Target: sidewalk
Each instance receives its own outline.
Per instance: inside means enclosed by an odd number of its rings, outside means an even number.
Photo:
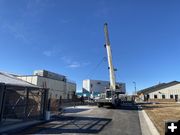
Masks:
[[[160,135],[158,131],[148,116],[144,110],[140,110],[143,108],[139,107],[140,108],[139,113],[139,118],[142,134],[143,135]]]

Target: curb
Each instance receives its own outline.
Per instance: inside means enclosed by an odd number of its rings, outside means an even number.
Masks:
[[[160,134],[156,128],[153,123],[150,119],[147,114],[144,110],[140,110],[138,111],[139,113],[140,125],[141,127],[142,135],[160,135]]]

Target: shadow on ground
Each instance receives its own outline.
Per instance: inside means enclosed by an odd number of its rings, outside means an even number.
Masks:
[[[109,109],[113,109],[126,110],[136,110],[134,111],[139,110],[138,106],[135,104],[124,104],[120,106],[115,108],[110,106],[105,106],[105,108]]]
[[[64,113],[77,113],[89,110],[90,109],[78,108],[68,108],[64,110]]]
[[[87,117],[80,117],[64,116],[60,116],[62,117],[57,117],[56,120],[40,125],[38,125],[34,127],[27,129],[23,130],[26,132],[16,133],[17,134],[35,134],[33,133],[40,134],[53,134],[70,133],[88,133],[95,134],[101,131],[107,124],[111,122],[112,119],[105,118]]]

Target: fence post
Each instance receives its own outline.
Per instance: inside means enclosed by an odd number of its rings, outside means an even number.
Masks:
[[[42,108],[40,108],[44,110],[42,110],[43,114],[43,119],[47,118],[46,117],[46,112],[48,109],[48,95],[49,89],[43,89],[43,95],[42,100],[43,100],[42,104]]]
[[[0,123],[2,121],[3,117],[3,112],[4,108],[3,110],[4,106],[5,100],[4,102],[5,97],[4,99],[5,93],[4,94],[5,90],[5,84],[4,83],[0,83]]]
[[[26,99],[25,112],[25,118],[27,121],[28,116],[28,112],[29,104],[29,89],[27,88],[25,88],[26,94],[26,98],[24,99]]]

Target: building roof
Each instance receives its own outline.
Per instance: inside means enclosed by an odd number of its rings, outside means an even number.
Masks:
[[[23,87],[40,88],[37,86],[32,84],[17,78],[14,76],[10,74],[4,72],[0,72],[0,83],[5,83],[7,85],[11,85]]]
[[[180,82],[176,81],[172,81],[168,83],[163,83],[156,85],[153,86],[148,88],[143,89],[137,92],[137,94],[142,94],[140,93],[147,94],[161,89],[163,89],[177,84],[180,84]]]
[[[18,77],[24,77],[35,76],[51,79],[61,81],[73,84],[77,85],[76,84],[76,82],[70,79],[66,76],[60,74],[45,70],[35,70],[33,74],[34,75],[15,75]]]
[[[53,72],[43,69],[39,70],[35,70],[33,74],[35,75],[40,74],[41,76],[44,75],[50,74],[52,76],[58,76],[65,77],[67,76],[57,73]]]
[[[88,81],[99,82],[110,83],[110,81],[106,80],[99,80],[89,79],[85,79],[82,81]],[[123,82],[118,82],[116,81],[117,84],[126,84]]]

